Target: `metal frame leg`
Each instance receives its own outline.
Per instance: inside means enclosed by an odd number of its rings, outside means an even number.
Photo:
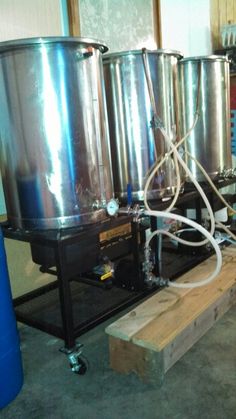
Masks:
[[[157,237],[158,236],[154,236],[152,242],[152,248],[154,251],[155,262],[155,266],[153,272],[155,275],[155,276],[159,277],[161,274],[160,270],[160,266],[159,253],[160,249],[159,247],[161,243],[160,242]],[[153,232],[157,230],[158,226],[158,222],[157,217],[150,217],[150,222],[151,232]]]
[[[140,268],[141,265],[139,247],[139,226],[138,222],[132,222],[131,224],[132,238],[132,251],[135,269],[136,271],[136,275],[137,281],[136,279],[135,284],[133,284],[135,291],[139,291],[143,289],[144,287],[144,280],[143,275]]]
[[[74,348],[76,343],[74,335],[74,325],[72,305],[71,291],[70,286],[69,279],[66,273],[66,265],[65,261],[66,259],[65,248],[65,244],[61,243],[57,243],[57,247],[55,247],[55,253],[56,267],[58,282],[60,302],[60,306],[62,319],[65,348],[70,350],[70,349]]]

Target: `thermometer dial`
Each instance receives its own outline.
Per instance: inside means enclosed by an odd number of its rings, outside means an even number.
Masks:
[[[119,205],[117,201],[118,200],[112,199],[107,203],[107,205],[106,209],[109,216],[113,216],[117,215],[117,214],[119,210]]]

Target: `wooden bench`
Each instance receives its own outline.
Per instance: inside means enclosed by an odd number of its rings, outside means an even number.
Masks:
[[[162,383],[165,374],[212,326],[236,301],[236,246],[231,246],[223,250],[223,266],[221,272],[211,284],[200,288],[190,289],[165,288],[107,327],[106,332],[109,336],[110,360],[111,368],[121,373],[127,373],[134,372],[145,381],[155,383]],[[213,256],[178,279],[177,282],[192,282],[205,278],[214,269],[216,257]]]

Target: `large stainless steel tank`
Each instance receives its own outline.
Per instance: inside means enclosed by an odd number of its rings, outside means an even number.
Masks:
[[[103,60],[109,125],[112,159],[114,186],[115,195],[123,200],[127,199],[127,184],[131,186],[133,200],[142,200],[147,174],[154,163],[162,157],[168,150],[163,137],[159,130],[155,130],[155,138],[152,126],[154,121],[146,80],[141,49],[124,52],[104,55]],[[168,134],[172,139],[175,134],[177,123],[177,62],[182,57],[179,52],[167,50],[147,51],[147,56],[149,65],[158,115],[161,119]],[[176,176],[172,158],[168,158],[167,162],[161,168],[155,177],[148,194],[149,199],[155,199],[173,194],[176,184]]]
[[[104,207],[106,202],[111,198],[113,193],[110,161],[108,132],[101,53],[107,51],[107,47],[96,41],[80,38],[51,38],[26,39],[0,43],[0,110],[1,168],[8,218],[11,224],[15,227],[30,229],[35,228],[39,229],[62,228],[97,222],[106,216]]]
[[[194,121],[197,103],[198,90],[199,92],[199,115],[197,123],[191,133],[186,142],[187,149],[201,164],[212,179],[227,172],[232,168],[231,155],[230,132],[230,115],[229,92],[229,63],[226,57],[218,56],[206,56],[204,57],[192,57],[181,60],[178,64],[181,112],[180,113],[181,118],[182,136],[190,129]],[[206,180],[194,161],[187,157],[188,165],[197,180],[201,181]]]

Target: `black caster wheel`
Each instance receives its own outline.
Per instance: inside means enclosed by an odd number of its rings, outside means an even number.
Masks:
[[[85,362],[79,357],[77,357],[76,363],[70,363],[70,366],[73,372],[80,375],[84,375],[85,374],[87,370],[87,366]]]

